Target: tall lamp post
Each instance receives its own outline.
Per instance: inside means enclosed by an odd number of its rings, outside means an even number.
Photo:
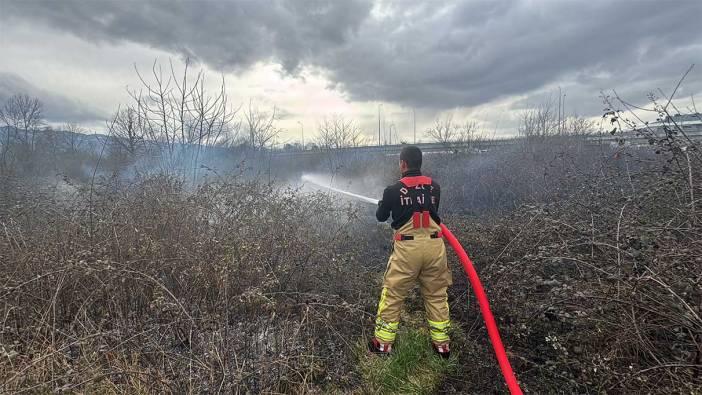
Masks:
[[[415,109],[413,106],[412,110],[413,118],[413,126],[414,140],[414,144],[416,144],[416,116]]]
[[[381,115],[382,103],[378,105],[378,145],[380,148],[381,144]]]
[[[305,150],[304,133],[304,127],[302,122],[301,121],[297,121],[298,125],[299,123],[301,127],[301,132],[302,148],[303,152]]]

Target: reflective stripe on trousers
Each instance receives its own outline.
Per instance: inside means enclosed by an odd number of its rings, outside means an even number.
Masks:
[[[449,320],[439,322],[427,320],[430,330],[431,337],[434,342],[439,343],[444,343],[449,341],[449,332],[451,325]]]

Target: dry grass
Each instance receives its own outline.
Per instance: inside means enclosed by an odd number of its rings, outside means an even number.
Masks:
[[[177,178],[157,174],[128,182],[118,179],[100,179],[94,184],[60,184],[60,188],[33,187],[27,179],[3,178],[0,198],[0,391],[15,392],[240,392],[289,393],[312,392],[378,392],[391,387],[420,392],[499,392],[505,390],[476,306],[457,262],[450,297],[453,321],[465,338],[450,369],[430,362],[419,322],[405,325],[406,348],[385,366],[358,357],[358,345],[369,337],[379,284],[390,245],[388,231],[376,225],[364,208],[344,205],[324,194],[308,195],[239,177],[189,187]],[[542,146],[528,146],[495,157],[452,155],[431,158],[427,165],[443,186],[445,220],[474,258],[522,387],[532,392],[607,392],[696,393],[702,384],[702,260],[702,223],[698,209],[702,166],[694,160],[696,151],[683,151],[666,141],[660,156],[645,148],[588,148],[567,138]],[[366,162],[357,161],[340,170],[341,177],[369,171]],[[422,306],[412,297],[406,307],[416,317]],[[461,207],[482,207],[489,215],[475,216]],[[392,371],[391,375],[374,375],[367,372]]]
[[[191,191],[172,178],[158,176],[127,185],[111,179],[91,191],[78,189],[75,195],[58,200],[37,191],[14,190],[16,204],[7,206],[2,218],[0,305],[2,358],[0,362],[0,375],[4,391],[102,390],[109,392],[166,392],[256,391],[291,392],[323,386],[328,378],[341,383],[354,381],[343,350],[352,346],[369,319],[373,295],[368,273],[354,265],[356,253],[353,247],[338,248],[349,238],[345,224],[354,219],[354,210],[336,209],[325,195],[302,196],[293,190],[279,190],[252,182],[211,183]],[[310,204],[319,210],[307,210]]]

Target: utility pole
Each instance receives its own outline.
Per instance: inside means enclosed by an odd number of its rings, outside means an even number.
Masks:
[[[297,121],[298,125],[299,123],[301,127],[301,132],[302,148],[303,152],[305,150],[304,133],[304,127],[302,122],[301,121]]]
[[[565,105],[566,93],[563,93],[562,98],[562,109],[563,117],[564,129],[565,127],[566,120]],[[568,132],[567,129],[566,132]]]
[[[381,108],[382,104],[379,104],[378,107],[378,145],[380,148],[381,144]]]
[[[558,89],[558,134],[561,135],[563,134],[563,116],[560,114],[563,114],[563,93],[561,93],[561,87],[559,84]]]
[[[382,125],[384,141],[384,145],[387,145],[387,134],[386,121],[384,112],[384,108],[383,107],[382,118]]]
[[[414,106],[412,109],[413,117],[413,126],[414,140],[413,144],[416,144],[416,114]]]

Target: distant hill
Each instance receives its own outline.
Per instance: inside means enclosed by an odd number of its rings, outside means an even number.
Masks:
[[[39,140],[50,138],[57,144],[68,147],[72,145],[83,151],[94,152],[99,153],[109,137],[106,135],[97,133],[87,134],[55,129],[41,129],[36,132],[36,138]],[[0,129],[0,138],[3,143],[5,141],[12,128],[3,125]],[[25,131],[19,131],[22,135]]]

